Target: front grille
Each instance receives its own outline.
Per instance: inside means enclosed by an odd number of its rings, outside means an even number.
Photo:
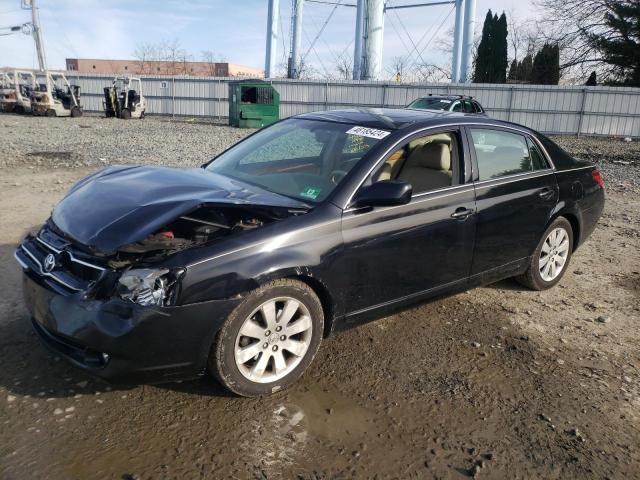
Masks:
[[[20,247],[19,251],[22,255],[22,259],[27,261],[26,267],[43,277],[51,280],[73,292],[86,290],[109,269],[91,261],[85,255],[74,250],[72,246],[58,237],[48,230],[43,229],[36,237],[27,237]]]

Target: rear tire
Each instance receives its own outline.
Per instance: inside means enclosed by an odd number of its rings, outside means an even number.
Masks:
[[[256,396],[273,393],[291,385],[299,378],[311,363],[318,350],[324,332],[324,318],[322,306],[315,292],[305,283],[289,279],[279,279],[271,282],[247,294],[243,300],[229,316],[218,333],[209,357],[209,369],[224,387],[241,396]]]
[[[523,275],[516,277],[517,281],[528,288],[539,291],[549,289],[558,283],[564,275],[568,268],[572,254],[573,246],[573,231],[570,223],[565,217],[557,217],[549,226],[544,233],[536,249],[531,257],[527,270]]]
[[[57,115],[55,110],[53,109],[48,109],[45,114],[46,117],[56,117]]]
[[[23,106],[21,105],[16,105],[14,108],[14,113],[19,114],[24,114],[25,112],[25,110]]]

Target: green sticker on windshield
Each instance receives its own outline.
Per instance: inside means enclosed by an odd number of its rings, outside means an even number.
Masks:
[[[321,192],[321,188],[317,187],[306,186],[304,189],[300,194],[300,196],[314,200],[319,196]]]

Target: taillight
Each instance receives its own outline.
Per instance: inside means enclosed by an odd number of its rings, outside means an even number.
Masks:
[[[597,168],[592,171],[592,177],[593,179],[596,183],[598,185],[602,188],[604,188],[604,181],[601,173]]]

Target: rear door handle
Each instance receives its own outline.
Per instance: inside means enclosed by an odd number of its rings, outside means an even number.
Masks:
[[[547,200],[551,199],[556,196],[555,195],[555,191],[552,189],[547,187],[543,189],[539,192],[540,199],[541,198]]]
[[[455,212],[451,214],[451,218],[462,220],[466,220],[468,218],[474,213],[474,209],[469,209],[462,207],[456,209]]]

